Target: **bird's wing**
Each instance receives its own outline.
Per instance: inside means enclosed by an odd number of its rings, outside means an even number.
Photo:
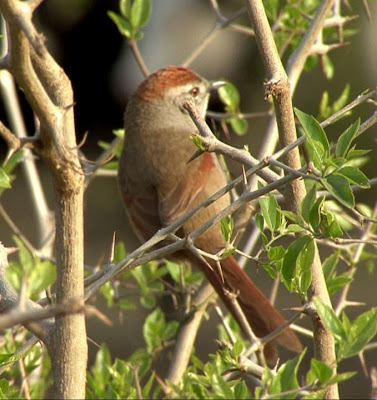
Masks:
[[[175,220],[181,217],[188,211],[193,208],[199,203],[198,198],[203,196],[198,196],[206,185],[211,171],[215,167],[219,167],[216,164],[215,156],[210,153],[204,153],[193,161],[187,164],[180,178],[172,188],[168,191],[163,192],[161,191],[158,192],[158,198],[160,221],[163,226],[168,226]]]

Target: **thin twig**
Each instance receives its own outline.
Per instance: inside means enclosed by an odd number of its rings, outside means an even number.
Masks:
[[[150,73],[139,50],[138,43],[137,41],[132,39],[133,40],[128,40],[128,44],[130,47],[137,63],[140,69],[144,76],[145,77],[149,76]]]

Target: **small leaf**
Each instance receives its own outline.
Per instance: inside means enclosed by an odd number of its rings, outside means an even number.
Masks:
[[[120,33],[124,36],[128,38],[132,38],[133,30],[132,26],[128,20],[119,15],[114,12],[110,11],[108,11],[108,15],[113,21],[116,25]]]
[[[130,18],[131,4],[131,0],[120,0],[119,5],[119,6],[122,16],[126,17],[128,19]]]
[[[370,150],[357,149],[351,148],[353,149],[350,149],[347,155],[347,159],[348,161],[353,160],[364,160],[368,158],[364,157],[366,155],[370,153],[372,151]]]
[[[301,217],[290,211],[284,210],[280,210],[281,214],[288,219],[293,222],[297,224],[298,225],[304,225],[304,221]]]
[[[305,221],[309,223],[309,213],[314,203],[315,202],[317,189],[316,184],[313,184],[312,186],[306,194],[302,202],[300,207],[301,211],[301,214]]]
[[[373,338],[377,333],[377,307],[375,307],[357,317],[352,323],[351,328],[351,337],[348,341],[349,343],[341,352],[341,357],[346,358],[351,357],[359,353]]]
[[[267,226],[272,233],[280,226],[281,218],[280,212],[280,208],[275,197],[268,193],[265,197],[261,197],[259,200],[261,211]]]
[[[358,168],[351,166],[345,166],[337,171],[337,174],[344,176],[352,184],[365,188],[370,188],[370,183],[368,179],[363,172],[358,169]]]
[[[349,96],[350,90],[350,85],[347,83],[345,86],[345,87],[340,95],[336,101],[334,101],[333,106],[333,113],[337,112],[338,111],[346,105]]]
[[[269,388],[269,394],[273,395],[273,394],[277,395],[273,398],[286,399],[291,399],[293,394],[283,394],[284,392],[288,392],[299,388],[299,385],[297,377],[298,370],[302,360],[305,355],[306,351],[305,349],[301,354],[297,356],[293,359],[288,361],[280,367],[277,373],[273,379]]]
[[[349,208],[353,208],[355,205],[355,199],[352,190],[351,190],[349,181],[344,177],[336,174],[332,174],[321,180],[324,186],[329,192],[332,195],[342,204]]]
[[[255,219],[256,225],[260,231],[263,242],[264,243],[266,244],[268,241],[267,237],[263,230],[264,230],[264,220],[263,216],[259,213],[258,212],[255,216]]]
[[[334,66],[330,58],[327,54],[324,54],[323,57],[323,71],[327,79],[332,79],[334,75]]]
[[[246,134],[248,129],[248,122],[245,118],[233,117],[234,118],[229,118],[228,122],[229,121],[234,131],[238,136],[242,136]]]
[[[312,239],[310,236],[306,235],[299,238],[292,243],[291,243],[286,252],[284,256],[281,271],[283,281],[287,288],[292,292],[293,286],[292,288],[293,279],[296,274],[296,265],[297,259],[301,251]]]
[[[2,167],[0,167],[0,187],[5,188],[11,188],[10,178],[9,177]]]
[[[171,321],[167,323],[166,324],[161,335],[161,339],[164,341],[168,340],[174,337],[177,333],[179,326],[179,322],[177,321]]]
[[[240,101],[240,96],[237,87],[233,84],[229,82],[226,83],[226,84],[218,88],[218,94],[220,98],[220,99],[224,104],[229,112],[236,111],[239,105]]]
[[[337,252],[332,254],[323,262],[323,263],[322,267],[325,279],[329,279],[334,275],[336,267],[339,261],[339,253]]]
[[[328,291],[330,295],[341,289],[347,284],[353,281],[353,278],[350,277],[345,274],[341,274],[343,275],[336,276],[332,278],[328,281],[326,282]]]
[[[321,171],[324,165],[324,161],[328,158],[329,154],[329,143],[325,132],[318,122],[315,118],[295,108],[295,112],[303,128],[307,138],[307,148],[309,155],[310,159],[318,170]]]
[[[303,248],[300,252],[297,258],[296,266],[297,270],[296,274],[297,284],[297,289],[299,293],[306,293],[311,283],[312,279],[311,270],[311,266],[313,262],[315,253],[315,248],[313,240],[310,240]]]
[[[286,251],[283,246],[279,245],[277,246],[271,246],[268,251],[268,257],[271,261],[275,261],[280,260],[284,257],[285,251]]]
[[[205,151],[205,147],[202,140],[200,136],[196,135],[191,135],[190,137],[193,142],[200,150],[204,152]]]
[[[298,233],[306,231],[306,228],[303,227],[297,224],[291,224],[287,227],[286,232],[289,233]]]
[[[272,279],[276,279],[277,278],[277,274],[275,269],[269,264],[263,263],[262,265],[263,267]]]
[[[335,153],[336,157],[346,157],[347,154],[351,144],[354,138],[358,131],[360,124],[360,118],[342,133],[337,142],[336,147]]]
[[[130,17],[130,21],[133,27],[137,30],[144,26],[148,21],[150,15],[151,7],[150,0],[134,0],[134,1],[131,7]]]
[[[318,314],[325,325],[333,334],[335,339],[338,341],[346,340],[346,333],[341,322],[334,312],[332,308],[323,303],[318,297],[314,297],[313,300],[315,306]]]
[[[307,382],[310,383],[318,379],[318,381],[322,384],[326,383],[328,381],[332,378],[333,374],[333,369],[325,363],[319,360],[312,358],[311,361],[311,367],[307,375]]]
[[[181,283],[181,274],[180,265],[173,262],[168,261],[167,260],[165,265],[169,273],[175,282],[180,283]]]
[[[233,347],[231,351],[233,358],[237,360],[240,355],[241,354],[243,350],[243,346],[242,341],[238,340],[237,340]]]
[[[317,230],[320,224],[321,220],[321,215],[323,208],[325,197],[323,196],[316,200],[314,204],[311,208],[309,214],[309,220],[310,224],[314,230]]]
[[[329,236],[333,239],[334,239],[343,235],[343,232],[338,221],[335,216],[335,218],[331,223],[329,229]]]
[[[336,375],[329,380],[328,384],[332,384],[341,382],[347,380],[351,378],[357,374],[357,372],[351,371],[349,372],[341,373]]]
[[[234,226],[234,221],[232,217],[231,216],[227,216],[222,219],[221,218],[220,225],[222,234],[225,240],[229,243],[231,240],[233,232]]]

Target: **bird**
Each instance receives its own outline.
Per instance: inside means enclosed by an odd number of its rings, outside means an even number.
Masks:
[[[172,65],[158,70],[143,80],[129,98],[124,115],[125,138],[118,166],[118,185],[122,200],[131,225],[137,237],[143,242],[147,241],[160,229],[169,225],[205,200],[227,184],[225,173],[214,153],[206,152],[191,160],[192,156],[198,149],[189,136],[198,132],[192,119],[183,105],[187,101],[193,101],[198,112],[204,119],[206,113],[210,92],[217,86],[190,69]],[[263,337],[282,325],[286,321],[231,255],[220,261],[221,269],[217,266],[213,259],[203,261],[186,249],[171,255],[172,260],[196,265],[204,274],[231,313],[238,319],[228,293],[236,293],[238,302],[250,326],[257,337]],[[228,193],[201,210],[185,222],[175,234],[183,238],[231,203]],[[272,365],[278,360],[277,344],[296,352],[302,352],[302,344],[292,329],[288,327],[264,346],[264,354],[268,363]],[[196,238],[194,246],[206,253],[215,254],[225,247],[226,243],[218,223]]]

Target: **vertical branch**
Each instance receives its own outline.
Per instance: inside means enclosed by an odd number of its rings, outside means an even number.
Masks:
[[[27,185],[32,198],[32,204],[36,218],[37,228],[37,241],[36,246],[39,248],[43,246],[45,250],[43,255],[51,255],[52,246],[44,247],[49,239],[53,230],[53,216],[49,209],[44,193],[39,175],[33,158],[32,153],[29,149],[24,149],[25,158],[21,165],[24,171]],[[12,130],[18,138],[27,138],[26,128],[23,120],[22,113],[19,103],[13,78],[9,71],[5,70],[0,70],[0,93],[2,97],[10,124]],[[0,15],[0,31],[3,36],[0,42],[0,58],[6,56],[7,52],[7,45],[5,24],[4,20]],[[52,244],[51,240],[48,244]]]
[[[323,27],[326,18],[335,0],[322,0],[310,25],[303,37],[297,49],[289,58],[287,64],[287,73],[291,87],[291,93],[293,97],[298,81],[304,68],[305,62],[311,51],[313,45]],[[261,159],[271,153],[272,153],[276,145],[278,138],[275,115],[270,117],[266,131],[265,140],[264,140],[259,153],[259,159]]]
[[[7,67],[25,94],[27,100],[40,123],[40,141],[35,145],[35,149],[45,162],[51,172],[55,194],[56,236],[56,255],[57,277],[56,288],[58,305],[74,300],[83,302],[83,205],[84,175],[80,164],[75,135],[73,107],[73,94],[71,84],[64,72],[47,51],[43,39],[35,29],[32,23],[32,13],[40,1],[28,2],[21,2],[17,0],[1,0],[0,11],[7,23],[8,39]],[[83,313],[57,317],[49,351],[53,372],[55,398],[85,398],[85,382],[87,359],[87,349],[85,319]]]
[[[258,0],[248,0],[247,4],[259,51],[267,74],[268,82],[266,86],[267,94],[273,96],[276,117],[280,140],[283,148],[297,139],[292,102],[290,84],[280,59],[264,9],[262,1]],[[318,317],[314,316],[312,320],[314,332],[314,345],[316,357],[330,366],[336,371],[335,343],[331,332],[327,331]],[[326,304],[332,306],[326,285],[317,248],[316,247],[314,260],[311,268],[312,280],[310,291],[310,297],[317,296]],[[297,179],[288,183],[285,198],[285,202],[291,210],[297,213],[301,203],[306,193],[303,180]],[[298,170],[301,166],[298,148],[293,148],[285,157],[285,162],[290,168]],[[324,398],[339,398],[338,388],[336,384],[329,386]]]

